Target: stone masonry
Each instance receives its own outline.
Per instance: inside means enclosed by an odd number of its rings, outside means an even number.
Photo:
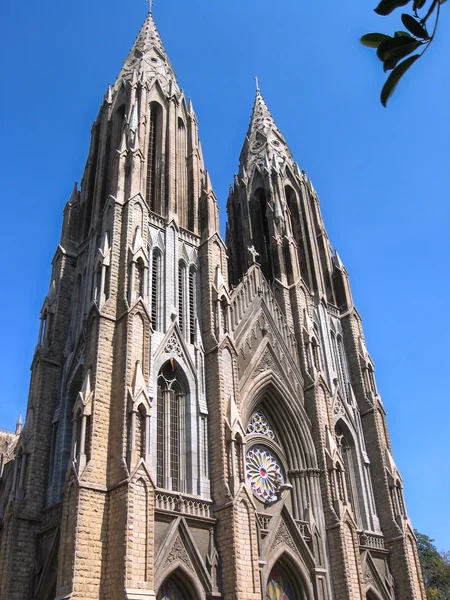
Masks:
[[[329,243],[314,185],[296,163],[258,89],[229,199],[226,244],[220,237],[218,204],[203,158],[194,108],[181,91],[150,12],[113,86],[108,87],[93,127],[90,148],[80,190],[76,184],[64,211],[62,234],[53,260],[49,292],[43,303],[38,341],[32,363],[28,405],[24,428],[19,420],[15,434],[0,431],[0,600],[204,600],[208,599],[239,600],[426,600],[413,531],[405,508],[401,477],[395,464],[386,425],[386,417],[344,264]]]

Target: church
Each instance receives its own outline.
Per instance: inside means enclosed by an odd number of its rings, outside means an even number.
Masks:
[[[65,207],[61,235],[52,262],[51,282],[41,310],[39,335],[32,362],[27,414],[14,434],[3,434],[0,461],[0,600],[426,600],[413,530],[405,506],[401,477],[393,458],[383,405],[344,264],[329,243],[314,185],[295,161],[258,88],[227,204],[226,241],[220,237],[218,203],[204,162],[194,107],[183,95],[150,11],[114,85],[108,88],[93,127],[88,157],[80,188],[76,185]]]

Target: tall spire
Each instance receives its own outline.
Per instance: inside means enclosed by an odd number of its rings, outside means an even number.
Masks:
[[[240,176],[244,171],[251,176],[255,165],[261,169],[265,168],[270,170],[272,165],[276,164],[282,167],[288,162],[293,169],[294,165],[293,158],[285,139],[275,122],[263,98],[259,87],[259,83],[256,78],[257,84],[255,99],[251,118],[245,141],[241,152],[240,161]]]
[[[114,86],[114,91],[118,90],[123,81],[132,81],[134,77],[136,81],[149,82],[153,80],[158,79],[164,92],[169,94],[179,90],[175,74],[162,42],[160,35],[158,31],[151,11],[149,11],[142,27],[130,52],[125,60]]]

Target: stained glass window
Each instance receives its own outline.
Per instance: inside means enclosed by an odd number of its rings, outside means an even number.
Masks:
[[[272,569],[268,581],[266,591],[266,600],[295,600],[295,596],[290,582],[284,570],[279,565],[275,565]]]
[[[167,580],[161,587],[157,595],[156,600],[185,600],[184,596],[177,585],[171,580]]]
[[[282,470],[277,458],[267,448],[260,446],[254,446],[248,450],[246,457],[246,466],[247,478],[249,481],[253,492],[262,499],[266,501],[274,499],[279,488],[284,482]]]
[[[259,434],[267,436],[269,439],[274,440],[275,436],[265,416],[261,411],[256,411],[252,416],[249,422],[247,429],[247,434]]]

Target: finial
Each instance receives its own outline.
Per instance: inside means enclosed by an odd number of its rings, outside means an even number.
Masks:
[[[18,420],[16,424],[16,432],[15,430],[16,435],[19,435],[21,433],[22,429],[22,413],[20,413],[19,416]]]
[[[254,77],[254,78],[256,85],[256,90],[259,91],[260,91],[259,84],[259,80],[257,76]]]
[[[149,7],[149,13],[152,13],[152,11],[154,4],[153,0],[144,0],[148,3]]]
[[[251,247],[248,247],[248,251],[252,256],[252,264],[256,264],[256,257],[260,256],[259,255],[253,244]]]

